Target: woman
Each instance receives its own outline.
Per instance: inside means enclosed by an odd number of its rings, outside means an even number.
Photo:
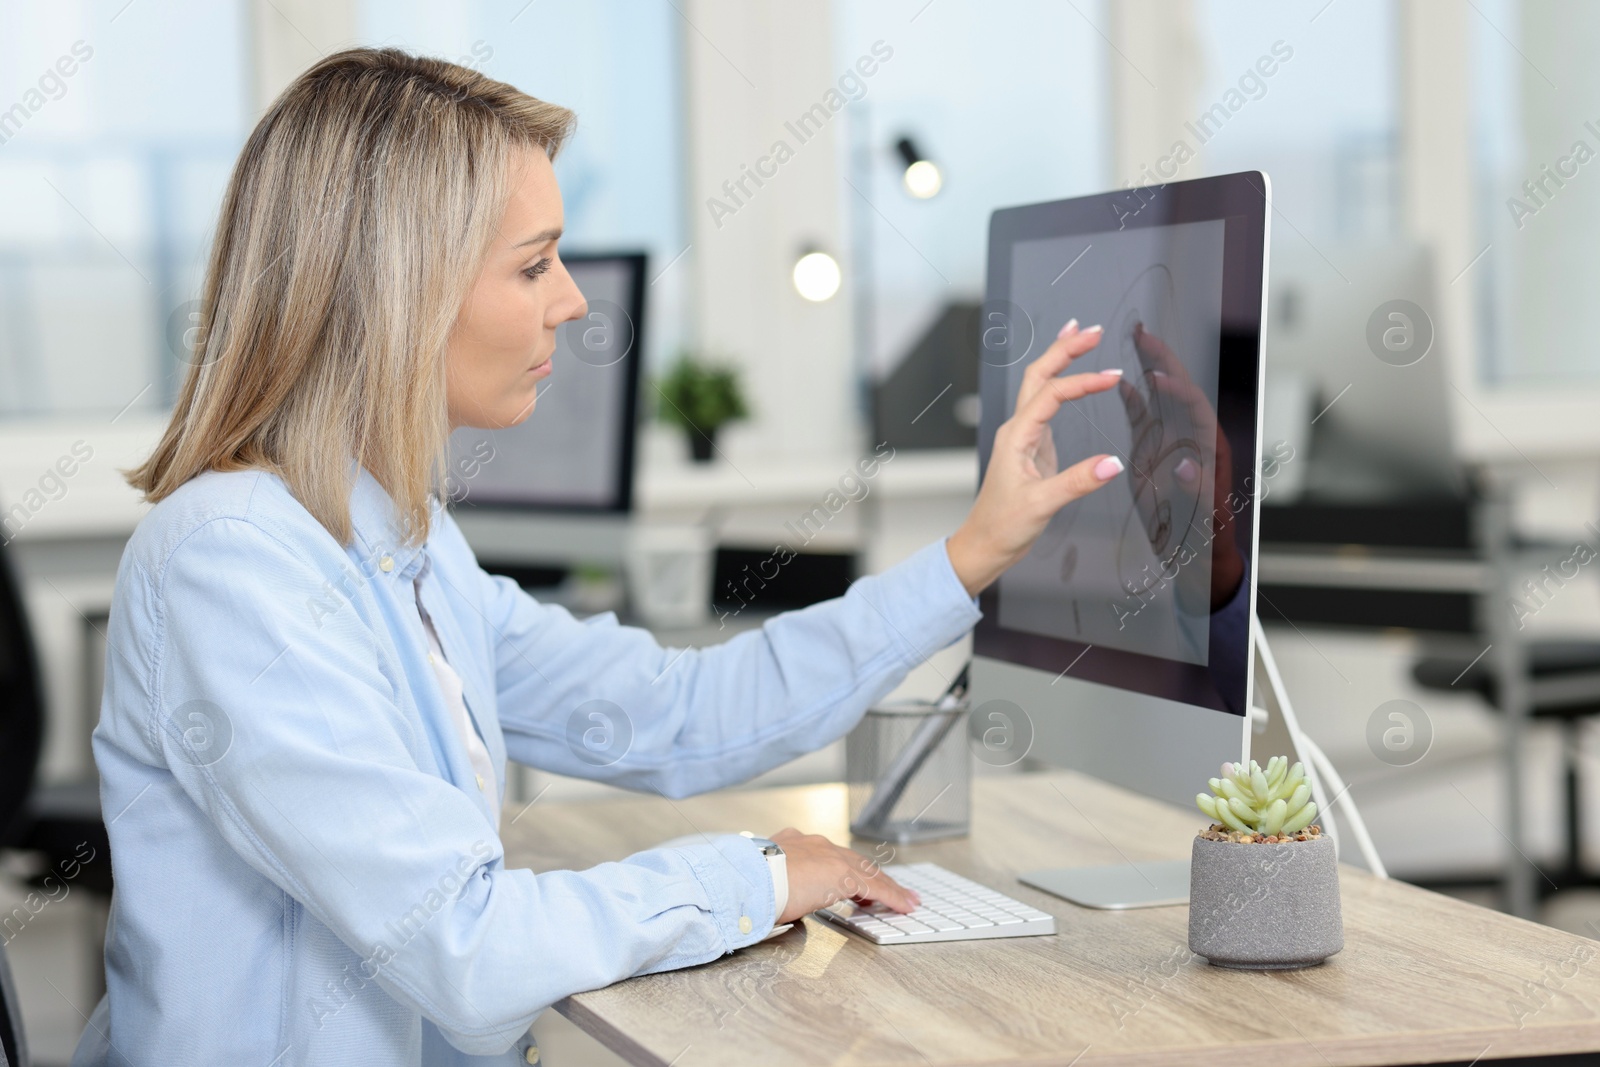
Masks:
[[[505,759],[675,797],[732,784],[840,737],[915,665],[973,625],[977,593],[1027,550],[1053,512],[1121,471],[1117,459],[1096,455],[1058,474],[1046,424],[1063,401],[1115,385],[1106,375],[1055,376],[1099,338],[1070,326],[1030,369],[972,512],[957,532],[833,601],[779,617],[718,647],[677,652],[608,616],[581,622],[484,573],[438,498],[448,434],[455,426],[505,427],[530,417],[561,326],[587,309],[558,255],[563,205],[550,163],[573,127],[573,114],[459,66],[389,50],[354,49],[325,58],[290,85],[248,138],[224,199],[203,299],[204,332],[166,434],[130,481],[153,501],[118,569],[102,718],[93,738],[118,885],[107,940],[107,994],[93,1014],[75,1063],[409,1064],[519,1061],[531,1021],[555,999],[638,974],[698,964],[739,948],[843,895],[909,910],[915,899],[856,853],[790,828],[778,832],[784,877],[750,838],[725,834],[578,872],[507,869],[497,833]],[[591,699],[615,703],[634,730],[627,758],[598,768],[565,743],[570,716]]]

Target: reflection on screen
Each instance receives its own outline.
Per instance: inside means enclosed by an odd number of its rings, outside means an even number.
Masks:
[[[1205,666],[1209,657],[1212,541],[1216,534],[1213,498],[1216,474],[1216,416],[1225,222],[1216,220],[1018,242],[1012,252],[1010,301],[1027,314],[1036,337],[1051,338],[1071,318],[1106,328],[1100,345],[1074,363],[1072,372],[1122,368],[1124,375],[1120,388],[1062,405],[1051,426],[1061,467],[1098,452],[1121,456],[1128,473],[1058,511],[1029,554],[999,579],[999,626]],[[1005,395],[1012,404],[1031,356],[1008,368]]]

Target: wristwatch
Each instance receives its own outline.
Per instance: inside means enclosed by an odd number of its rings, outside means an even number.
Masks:
[[[769,838],[759,837],[748,831],[741,831],[740,835],[749,839],[760,848],[762,855],[766,858],[774,887],[774,926],[780,924],[782,916],[787,905],[788,887],[785,855],[781,847]]]

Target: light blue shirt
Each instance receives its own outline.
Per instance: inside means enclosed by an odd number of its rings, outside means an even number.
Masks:
[[[341,548],[271,473],[204,473],[155,506],[139,525],[120,563],[111,617],[103,705],[94,739],[116,887],[106,945],[107,984],[73,1064],[401,1065],[521,1062],[530,1023],[551,1002],[631,976],[700,964],[761,940],[774,925],[772,877],[757,845],[729,833],[686,847],[651,849],[583,871],[510,869],[492,821],[506,785],[499,775],[481,789],[428,660],[413,580],[425,567],[420,593],[495,769],[508,758],[551,771],[677,798],[730,785],[840,738],[911,669],[964,634],[981,614],[953,572],[942,539],[880,575],[859,578],[844,597],[781,615],[711,648],[675,650],[608,613],[582,621],[481,570],[452,518],[439,512],[425,547],[400,544],[391,499],[364,470],[352,494],[353,543]]]

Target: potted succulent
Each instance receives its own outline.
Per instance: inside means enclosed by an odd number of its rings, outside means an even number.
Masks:
[[[658,416],[662,421],[684,428],[694,460],[704,462],[711,460],[717,430],[726,423],[747,417],[748,412],[737,370],[729,366],[710,363],[684,352],[656,388],[659,400],[657,407]]]
[[[1247,765],[1223,764],[1221,777],[1208,780],[1212,793],[1196,795],[1200,810],[1215,821],[1193,841],[1190,878],[1189,948],[1216,966],[1249,969],[1294,969],[1318,964],[1344,947],[1335,842],[1311,822],[1317,812],[1303,765],[1278,755],[1263,768],[1254,759]]]

